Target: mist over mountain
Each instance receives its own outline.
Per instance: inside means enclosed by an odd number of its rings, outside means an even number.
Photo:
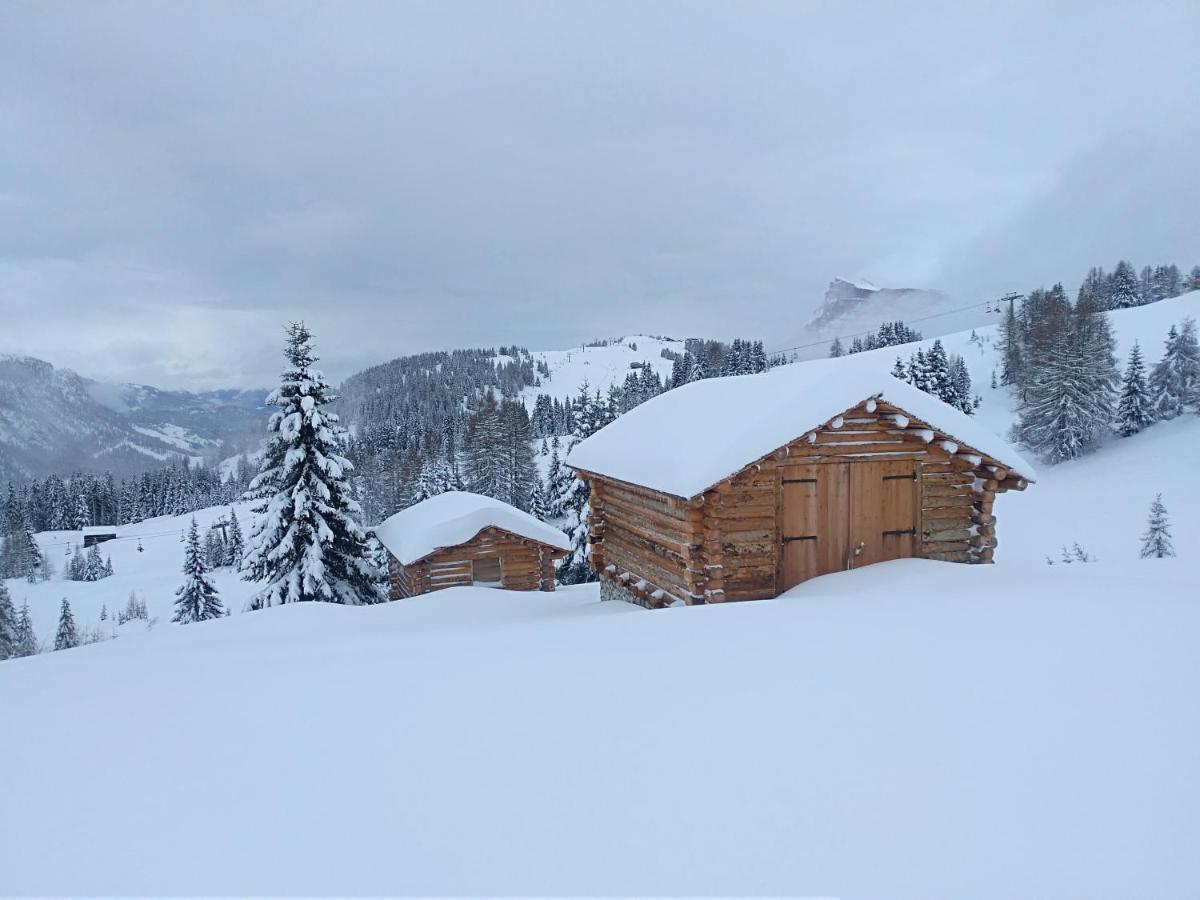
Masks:
[[[184,391],[165,391],[146,385],[106,383],[85,378],[75,372],[32,357],[0,356],[0,481],[20,481],[53,473],[110,471],[120,477],[156,468],[174,460],[224,457],[256,445],[261,439],[266,417],[263,403],[267,390],[220,390],[197,394]]]

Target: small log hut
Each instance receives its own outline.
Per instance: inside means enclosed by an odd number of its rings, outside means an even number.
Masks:
[[[589,485],[589,560],[601,577],[602,596],[651,607],[771,598],[817,575],[905,557],[969,563],[990,563],[997,548],[995,498],[999,493],[1024,490],[1034,472],[1014,450],[966,414],[888,375],[825,363],[806,363],[752,376],[701,381],[668,392],[631,411],[573,449],[567,461]],[[706,429],[722,429],[706,438]]]
[[[389,598],[395,600],[450,587],[476,584],[523,591],[553,591],[555,587],[555,562],[565,556],[570,545],[563,532],[503,502],[469,492],[450,492],[427,499],[396,514],[373,530],[388,554]]]

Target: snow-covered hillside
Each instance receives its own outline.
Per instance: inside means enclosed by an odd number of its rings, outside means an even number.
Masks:
[[[61,578],[71,551],[82,544],[80,531],[44,532],[37,535],[39,547],[57,570],[53,580],[32,584],[13,578],[5,582],[17,607],[28,601],[38,639],[47,647],[52,646],[62,598],[69,600],[77,624],[83,631],[98,628],[111,635],[116,611],[125,606],[132,592],[145,604],[154,628],[170,626],[176,589],[182,582],[181,568],[184,556],[183,536],[193,516],[159,517],[119,528],[117,539],[100,544],[101,555],[112,560],[114,576],[94,582],[71,581]],[[238,614],[256,586],[240,579],[233,569],[215,569],[213,576],[224,604]],[[198,511],[195,516],[202,533],[216,520],[228,517],[230,507],[217,507]],[[248,502],[232,506],[246,534],[253,519]],[[100,620],[101,609],[106,607],[110,617],[105,623]],[[120,630],[120,637],[128,636],[130,628]]]
[[[542,386],[525,388],[520,395],[528,409],[532,409],[538,394],[547,394],[560,400],[576,397],[585,381],[593,393],[598,389],[603,397],[610,385],[621,385],[635,364],[647,363],[665,380],[670,374],[673,360],[662,357],[662,350],[683,354],[685,348],[684,341],[636,335],[613,341],[606,346],[588,346],[564,350],[535,351],[531,354],[535,362],[542,362],[549,368],[550,377],[541,376]]]
[[[1200,549],[1200,517],[1192,512],[1200,506],[1200,483],[1195,463],[1200,442],[1200,416],[1188,415],[1174,421],[1159,423],[1131,438],[1112,437],[1097,452],[1070,463],[1038,466],[1039,481],[1022,494],[1007,494],[997,502],[999,546],[996,552],[997,562],[1044,560],[1047,554],[1057,559],[1062,545],[1078,543],[1105,562],[1134,558],[1149,506],[1159,491],[1172,516],[1177,549]],[[1006,387],[990,388],[993,370],[999,377],[998,325],[940,337],[947,352],[964,356],[975,390],[984,400],[975,415],[995,433],[1005,436],[1015,420],[1015,402]],[[1148,371],[1162,358],[1167,330],[1189,316],[1200,321],[1200,294],[1199,290],[1145,306],[1109,312],[1121,368],[1134,341],[1139,342]],[[898,356],[905,360],[919,347],[930,348],[933,338],[922,342],[845,357],[847,365],[873,365],[890,368]]]
[[[1197,765],[1200,610],[1187,562],[1152,561],[1049,568],[1044,565],[976,567],[905,560],[814,580],[778,600],[650,613],[621,603],[600,603],[592,585],[545,595],[467,588],[376,607],[296,605],[184,627],[159,626],[151,635],[0,664],[0,703],[5,719],[6,814],[0,817],[0,867],[5,891],[20,894],[491,894],[552,895],[757,894],[905,898],[1128,897],[1183,898],[1200,882],[1200,769]]]

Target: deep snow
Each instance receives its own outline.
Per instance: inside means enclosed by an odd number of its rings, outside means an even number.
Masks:
[[[7,581],[18,607],[27,597],[42,641],[52,640],[61,597],[68,595],[80,626],[96,625],[102,602],[114,613],[135,589],[157,622],[124,625],[117,641],[0,664],[1,764],[10,775],[0,825],[0,893],[778,893],[878,897],[1186,897],[1199,881],[1200,741],[1200,605],[1190,567],[1200,543],[1200,481],[1194,472],[1200,417],[1187,415],[1068,464],[1040,467],[1038,484],[998,501],[998,565],[978,568],[907,560],[811,581],[777,601],[654,612],[598,601],[593,586],[544,595],[461,589],[370,609],[306,605],[239,614],[254,587],[222,569],[215,578],[232,618],[185,627],[169,624],[189,515],[121,527],[121,540],[101,545],[118,574],[99,583]],[[949,351],[963,353],[983,399],[978,423],[1002,435],[1012,420],[1011,398],[986,386],[998,359],[993,328],[941,338]],[[1152,367],[1169,326],[1200,312],[1200,293],[1111,314],[1123,358],[1137,337]],[[1179,561],[1139,561],[1136,552],[1149,503],[1160,490],[1170,511]],[[1043,559],[1077,541],[1101,562],[1047,567]],[[77,532],[38,535],[57,568]],[[883,365],[916,349],[909,346],[874,353]],[[201,528],[228,510],[198,512]],[[246,533],[252,516],[243,503],[236,508]]]
[[[1199,608],[1189,566],[1169,561],[1047,568],[901,561],[813,580],[779,600],[655,612],[599,601],[590,585],[545,596],[463,588],[378,607],[289,606],[2,664],[0,702],[6,719],[5,770],[12,775],[0,824],[0,866],[6,891],[22,894],[493,894],[788,894],[883,898],[1186,897],[1200,881],[1200,769]]]

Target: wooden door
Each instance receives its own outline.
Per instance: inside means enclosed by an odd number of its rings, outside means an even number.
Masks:
[[[497,556],[487,556],[474,559],[472,563],[472,569],[473,581],[477,583],[498,584],[502,581],[501,559]]]
[[[895,559],[912,557],[916,555],[917,516],[918,460],[900,460],[855,462],[849,466],[849,568]]]
[[[782,542],[777,592],[781,592],[815,576],[841,570],[845,567],[848,536],[848,466],[843,463],[783,467],[780,471],[782,499],[780,510],[779,534]]]

